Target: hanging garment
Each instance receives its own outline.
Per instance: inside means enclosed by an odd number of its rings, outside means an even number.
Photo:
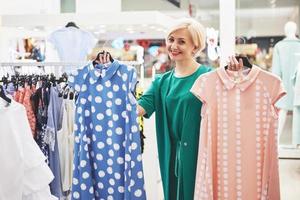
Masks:
[[[157,77],[149,88],[140,99],[137,103],[145,109],[146,113],[145,117],[148,118],[155,112],[157,142],[161,175],[163,183],[164,197],[167,200],[173,200],[180,199],[189,200],[193,198],[197,161],[199,130],[201,117],[200,114],[202,103],[195,98],[189,91],[197,77],[211,70],[210,69],[201,65],[196,72],[189,76],[182,78],[178,78],[174,76],[174,70]]]
[[[50,185],[51,193],[57,197],[61,199],[64,195],[62,191],[61,175],[59,155],[57,139],[57,131],[61,129],[61,125],[62,121],[61,117],[62,105],[63,98],[59,96],[59,91],[58,87],[51,87],[50,90],[50,96],[48,109],[47,114],[48,114],[47,119],[47,124],[45,136],[45,141],[49,146],[49,164],[50,168],[53,173],[55,178],[54,179],[51,183]]]
[[[286,96],[279,100],[276,104],[277,107],[286,110],[292,111],[293,110],[294,102],[293,104],[294,98],[294,94],[293,83],[292,79],[296,71],[298,64],[299,60],[299,56],[295,55],[300,52],[300,40],[298,39],[288,39],[286,38],[275,45],[273,52],[272,69],[272,73],[273,73],[279,76],[282,80],[284,87],[287,92]]]
[[[27,86],[24,88],[25,92],[23,102],[22,104],[24,105],[26,110],[27,116],[31,129],[33,137],[35,137],[36,129],[36,118],[34,114],[31,102],[31,97],[34,92],[35,92],[35,87],[31,88],[28,86]]]
[[[1,148],[0,155],[0,162],[2,163],[0,166],[0,199],[7,200],[56,200],[56,198],[50,194],[49,186],[47,185],[53,180],[53,175],[45,161],[45,157],[42,153],[32,137],[31,131],[28,122],[24,106],[14,101],[7,107],[3,105],[0,98],[0,144]]]
[[[91,64],[78,71],[75,77],[69,77],[70,85],[79,93],[76,103],[75,129],[74,165],[72,189],[72,199],[94,199],[98,200],[103,199],[146,199],[144,188],[144,183],[140,139],[138,128],[136,109],[136,101],[132,94],[137,78],[134,68],[119,64],[116,60],[106,68],[101,65],[95,67]]]
[[[74,27],[64,27],[62,28],[57,30],[52,33],[51,34],[48,39],[54,46],[56,48],[61,61],[66,62],[81,62],[86,61],[86,58],[88,54],[96,44],[97,40],[91,33],[82,30]],[[64,71],[66,72],[73,71],[71,70],[75,68],[71,66],[69,67],[65,67]],[[78,67],[80,66],[75,66]]]
[[[59,152],[60,164],[61,173],[62,185],[63,192],[67,192],[71,190],[72,182],[72,174],[73,154],[74,138],[73,131],[74,133],[75,109],[75,105],[74,100],[64,99],[63,102],[61,114],[62,122],[62,128],[58,131],[57,136],[58,148]]]
[[[32,132],[33,137],[35,137],[36,129],[36,118],[34,114],[30,98],[35,91],[35,88],[31,89],[29,88],[31,87],[27,86],[23,88],[21,88],[17,91],[16,92],[14,96],[14,100],[24,105],[26,110],[27,116]]]
[[[292,141],[294,145],[299,145],[300,143],[300,60],[294,77],[294,89],[295,93],[294,96],[294,100],[293,119],[293,126],[292,130],[293,134]],[[298,55],[299,57],[300,55],[300,54]]]
[[[31,98],[32,103],[34,112],[36,117],[36,139],[35,137],[36,142],[45,156],[46,156],[46,163],[50,164],[49,163],[49,146],[46,142],[46,133],[48,114],[49,97],[49,93],[46,89],[42,88],[39,88],[33,95]]]
[[[237,199],[242,200],[265,199],[280,200],[276,132],[278,112],[274,105],[285,93],[283,87],[279,78],[267,72],[263,71],[258,66],[253,66],[251,70],[244,71],[245,75],[241,80],[242,74],[239,75],[222,67],[213,72],[204,75],[198,78],[194,84],[191,90],[203,103],[201,114],[202,116],[199,147],[195,193],[194,200],[205,199],[211,200],[218,199]]]
[[[24,95],[25,93],[24,88],[19,88],[16,92],[14,96],[14,100],[17,102],[22,104],[24,99]]]

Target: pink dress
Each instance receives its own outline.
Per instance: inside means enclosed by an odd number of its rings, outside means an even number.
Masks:
[[[278,111],[273,104],[286,93],[279,78],[267,72],[263,71],[258,66],[253,66],[251,70],[249,69],[243,72],[244,75],[237,75],[234,72],[220,68],[215,71],[200,76],[195,82],[191,90],[191,92],[203,102],[199,147],[194,200],[250,200],[263,199],[280,200],[276,134]]]
[[[29,86],[25,86],[25,88],[19,88],[19,90],[15,92],[14,99],[15,101],[24,105],[25,107],[28,119],[32,133],[33,137],[35,137],[36,129],[36,118],[34,113],[33,110],[30,98],[35,91],[36,90],[34,86],[33,87],[31,90]]]

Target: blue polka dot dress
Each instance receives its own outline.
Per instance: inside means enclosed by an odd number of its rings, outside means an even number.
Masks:
[[[76,102],[75,131],[74,161],[73,168],[72,199],[91,200],[125,200],[146,199],[144,187],[144,181],[140,141],[137,118],[136,107],[136,101],[132,93],[137,78],[135,69],[115,61],[107,67],[100,65],[95,67],[91,64],[77,71],[75,75],[69,77],[70,84],[79,94]]]

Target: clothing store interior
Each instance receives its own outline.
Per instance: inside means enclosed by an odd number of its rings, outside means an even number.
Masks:
[[[196,200],[300,200],[300,0],[105,0],[0,0],[0,200]]]

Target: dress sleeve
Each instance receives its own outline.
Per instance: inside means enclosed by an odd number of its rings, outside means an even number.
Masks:
[[[81,90],[83,84],[86,78],[89,66],[90,65],[88,65],[83,68],[84,69],[79,69],[74,72],[74,73],[69,75],[68,80],[68,85],[72,88],[77,92],[79,93]]]
[[[272,63],[272,73],[273,73],[279,76],[280,77],[282,77],[282,73],[280,65],[280,56],[279,54],[278,47],[275,45],[273,56]]]
[[[282,83],[281,80],[277,79],[276,78],[274,85],[272,95],[272,102],[271,102],[273,106],[281,97],[283,97],[286,93],[286,92]]]
[[[147,90],[140,98],[138,101],[138,104],[146,111],[146,115],[145,113],[144,117],[149,118],[155,111],[155,94],[156,86],[157,79],[153,81],[150,86]]]
[[[280,109],[276,108],[275,103],[286,94],[286,92],[282,83],[280,79],[278,78],[277,77],[274,81],[272,93],[271,100],[271,104],[273,108],[274,106],[277,116],[278,114],[279,110]]]
[[[57,45],[56,38],[56,32],[54,32],[50,34],[47,39],[52,45],[54,48],[57,48],[56,43]]]
[[[203,102],[201,103],[207,103],[207,93],[208,95],[207,91],[207,87],[204,86],[206,85],[205,83],[207,79],[207,76],[205,75],[201,75],[203,76],[198,77],[194,83],[191,89],[190,88],[190,92],[194,95],[201,101]]]

